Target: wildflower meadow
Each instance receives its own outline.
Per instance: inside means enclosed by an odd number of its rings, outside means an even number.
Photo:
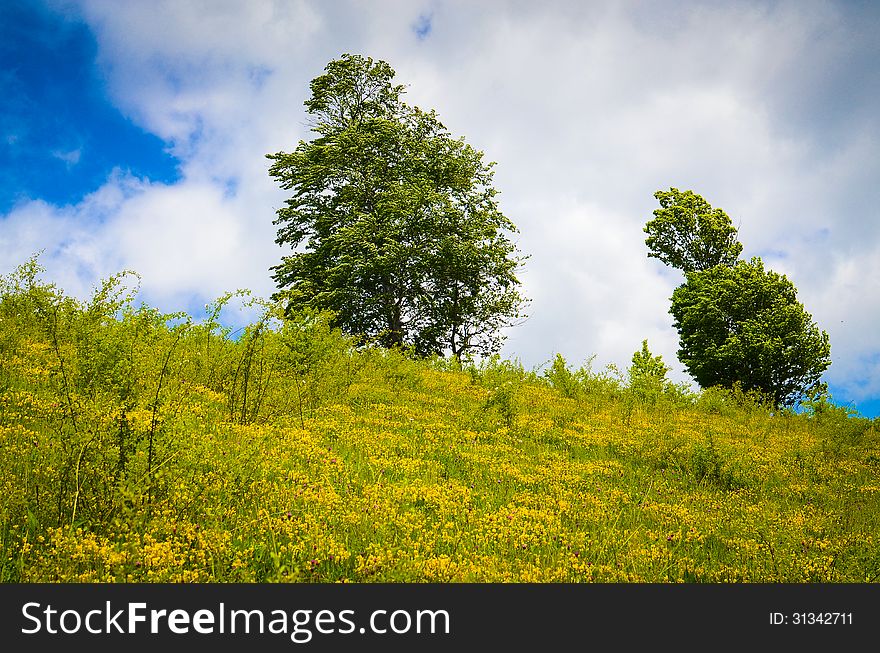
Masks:
[[[223,296],[201,316],[165,314],[136,302],[127,273],[108,279],[87,301],[77,301],[43,280],[35,259],[3,278],[0,290],[0,579],[4,582],[626,582],[873,582],[880,579],[880,437],[877,423],[820,398],[797,410],[775,409],[755,394],[709,389],[698,393],[669,383],[640,384],[613,367],[594,370],[589,360],[572,364],[557,356],[535,371],[496,356],[478,361],[417,357],[404,350],[365,346],[329,327],[328,315],[309,311],[283,319],[274,306],[243,294]],[[250,325],[234,332],[221,318],[236,301],[256,316]]]

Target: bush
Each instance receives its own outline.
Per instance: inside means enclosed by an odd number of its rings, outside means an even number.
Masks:
[[[574,399],[583,391],[585,376],[582,369],[574,372],[568,369],[565,359],[561,354],[557,354],[552,363],[549,369],[545,371],[544,376],[553,388],[560,392],[563,396]]]
[[[860,445],[868,432],[872,431],[873,421],[860,416],[856,410],[849,406],[836,404],[825,386],[813,391],[806,400],[802,402],[802,407],[818,432],[821,439],[821,447],[824,451],[838,453],[847,448]]]
[[[774,404],[772,399],[759,391],[753,390],[743,391],[741,384],[736,383],[730,388],[719,386],[714,386],[704,389],[699,395],[696,401],[696,407],[708,413],[729,417],[739,414],[751,414],[760,413],[765,414],[774,411]]]

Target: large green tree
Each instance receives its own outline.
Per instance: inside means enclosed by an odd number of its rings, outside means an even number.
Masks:
[[[740,385],[745,391],[757,391],[769,397],[777,406],[794,404],[819,385],[820,377],[830,365],[830,347],[828,335],[819,329],[797,298],[796,287],[786,277],[765,269],[760,257],[748,262],[737,260],[742,247],[726,214],[719,209],[713,209],[700,196],[672,188],[668,193],[660,191],[656,195],[662,208],[654,212],[655,218],[647,224],[649,254],[683,271],[687,280],[673,292],[670,312],[680,338],[679,358],[690,374],[703,387]]]
[[[300,142],[294,151],[271,154],[270,175],[293,194],[277,212],[277,243],[295,250],[272,269],[279,293],[291,310],[308,307],[334,311],[337,326],[388,346],[409,345],[420,353],[493,353],[502,343],[501,329],[519,319],[524,302],[516,272],[522,261],[510,237],[517,229],[499,210],[492,181],[494,164],[483,162],[483,153],[452,137],[433,111],[425,112],[402,101],[403,87],[392,83],[395,73],[388,63],[356,55],[345,55],[327,64],[324,73],[311,81],[311,98],[305,101],[315,138]]]

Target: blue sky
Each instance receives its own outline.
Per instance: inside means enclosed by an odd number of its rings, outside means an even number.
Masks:
[[[642,227],[656,207],[653,192],[673,186],[692,189],[733,217],[748,257],[758,255],[796,283],[801,301],[831,338],[833,364],[826,375],[836,399],[872,416],[880,414],[880,236],[880,39],[880,5],[854,2],[617,2],[477,3],[462,1],[311,2],[35,1],[0,2],[0,274],[39,250],[50,277],[74,295],[85,295],[100,278],[128,267],[142,274],[142,297],[163,310],[196,310],[225,291],[244,287],[266,297],[273,289],[268,269],[285,253],[275,245],[272,218],[285,197],[268,176],[265,153],[292,149],[309,134],[303,107],[309,83],[329,60],[347,51],[389,60],[413,104],[436,109],[444,123],[497,163],[495,180],[503,211],[519,226],[518,247],[531,258],[520,276],[532,302],[528,321],[510,331],[504,354],[534,368],[561,352],[574,365],[596,355],[594,365],[626,366],[643,339],[673,367],[673,379],[686,381],[668,311],[669,297],[681,278],[645,253]]]
[[[142,129],[121,114],[107,96],[105,83],[95,64],[97,45],[90,29],[81,21],[68,19],[35,2],[5,1],[0,8],[0,59],[3,63],[0,79],[0,91],[4,100],[0,107],[3,140],[0,144],[0,212],[8,212],[15,203],[37,198],[59,205],[75,203],[104,184],[114,168],[122,168],[136,175],[170,183],[177,179],[177,160],[167,152],[163,139]]]

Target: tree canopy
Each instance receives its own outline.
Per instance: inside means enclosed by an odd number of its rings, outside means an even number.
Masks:
[[[271,269],[281,297],[290,310],[307,307],[333,311],[336,325],[349,334],[358,334],[387,346],[408,345],[421,354],[493,353],[502,343],[501,329],[520,318],[524,303],[516,273],[523,260],[509,237],[517,231],[513,223],[500,212],[492,182],[494,164],[483,162],[483,153],[451,135],[432,110],[427,112],[402,102],[403,86],[391,84],[395,73],[388,63],[356,55],[345,55],[327,64],[324,73],[311,81],[311,98],[304,102],[316,137],[299,143],[294,152],[269,154],[271,176],[293,194],[277,212],[277,243],[296,250]]]
[[[668,192],[657,191],[654,196],[659,200],[661,207],[653,212],[655,218],[646,224],[644,231],[649,235],[645,242],[649,249],[648,257],[654,257],[671,266],[685,272],[709,269],[717,265],[732,265],[742,252],[742,245],[737,239],[737,232],[726,213],[720,209],[715,209],[703,198],[689,190],[683,191],[671,187]]]
[[[830,345],[827,333],[820,331],[797,298],[795,286],[785,276],[765,270],[761,258],[754,258],[749,262],[740,261],[732,266],[718,265],[710,270],[688,273],[686,283],[674,290],[671,311],[681,338],[680,360],[702,387],[717,385],[729,387],[738,382],[745,391],[757,390],[769,396],[777,406],[794,404],[805,391],[814,387],[830,364]]]
[[[656,218],[647,224],[649,255],[685,271],[686,281],[673,292],[670,311],[680,338],[679,358],[693,378],[703,387],[740,385],[744,391],[756,391],[770,398],[777,406],[794,404],[819,385],[819,379],[830,364],[830,345],[828,335],[819,329],[797,298],[796,288],[788,278],[765,269],[761,258],[753,258],[748,262],[737,259],[742,247],[726,214],[719,209],[712,209],[703,199],[689,191],[681,192],[673,188],[669,193],[657,192],[662,209],[654,212]]]

